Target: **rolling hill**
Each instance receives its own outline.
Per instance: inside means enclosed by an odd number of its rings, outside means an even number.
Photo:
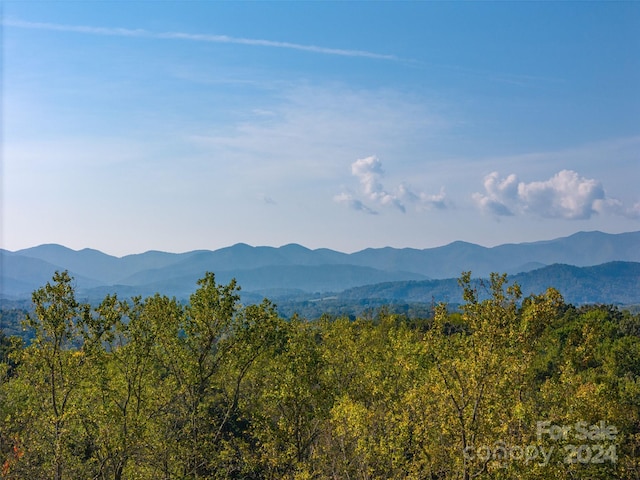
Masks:
[[[542,293],[550,287],[560,290],[567,302],[575,304],[593,303],[616,304],[640,303],[640,262],[610,262],[604,264],[588,267],[578,267],[562,264],[555,264],[509,277],[509,283],[519,283],[524,296]],[[462,293],[455,279],[391,282],[353,288],[342,292],[336,297],[341,300],[383,299],[391,302],[416,303],[444,302],[457,303],[462,302]]]
[[[196,281],[207,271],[213,271],[218,281],[225,283],[235,277],[247,296],[274,295],[280,297],[342,291],[345,296],[354,295],[358,287],[366,287],[381,292],[387,288],[400,289],[403,293],[392,294],[403,299],[432,297],[423,292],[433,288],[435,292],[452,292],[450,279],[442,283],[434,280],[457,278],[462,271],[472,271],[475,277],[485,277],[491,272],[505,272],[517,279],[526,272],[537,272],[528,282],[539,291],[543,290],[544,276],[567,285],[590,285],[574,297],[580,301],[597,301],[603,293],[617,288],[616,277],[623,278],[621,265],[608,265],[609,270],[570,270],[579,267],[592,267],[613,262],[640,262],[640,232],[609,234],[598,232],[580,232],[570,236],[547,241],[502,245],[490,248],[464,242],[455,242],[445,246],[430,249],[390,248],[368,249],[349,254],[326,249],[311,250],[295,243],[278,247],[256,247],[240,244],[212,251],[201,250],[178,254],[154,251],[121,257],[114,257],[92,249],[74,250],[58,245],[49,244],[13,252],[1,250],[0,296],[9,299],[28,298],[32,291],[46,283],[56,270],[67,270],[74,276],[79,297],[90,299],[101,298],[107,293],[118,292],[121,296],[148,295],[158,292],[183,299],[196,289]],[[630,277],[638,274],[633,266],[627,266]],[[393,287],[381,287],[395,282],[401,282]],[[609,274],[609,280],[597,282]]]

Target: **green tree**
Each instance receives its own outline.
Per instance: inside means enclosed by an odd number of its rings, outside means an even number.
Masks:
[[[252,422],[252,437],[257,448],[259,468],[267,478],[302,478],[312,473],[311,457],[329,409],[331,392],[327,389],[323,379],[324,365],[319,344],[320,332],[317,326],[296,318],[287,323],[279,321],[279,334],[262,360],[260,366],[251,377],[259,397],[249,400],[250,410],[255,412]]]
[[[140,298],[133,298],[130,304],[119,300],[114,296],[107,296],[95,310],[93,315],[85,315],[85,341],[83,349],[90,362],[83,385],[83,424],[87,437],[91,439],[95,461],[94,478],[117,479],[132,477],[134,472],[139,476],[148,469],[152,448],[158,446],[150,432],[155,418],[162,408],[165,390],[151,352],[157,339],[150,320],[149,310],[163,303],[164,297],[151,297],[143,302]]]
[[[490,446],[507,439],[518,439],[520,427],[510,414],[519,401],[519,392],[523,385],[527,360],[523,346],[522,326],[517,305],[521,295],[518,285],[506,286],[506,275],[492,274],[487,289],[490,298],[481,301],[477,288],[472,282],[470,272],[465,272],[459,281],[463,291],[462,319],[466,328],[452,333],[447,332],[447,310],[442,305],[437,308],[433,326],[425,336],[425,346],[428,351],[432,368],[431,380],[423,389],[432,414],[428,420],[433,442],[428,450],[433,462],[433,471],[444,473],[449,478],[458,477],[466,480],[485,473],[492,473],[499,467],[493,459],[477,453],[479,447]]]
[[[55,480],[83,474],[83,436],[78,431],[79,418],[78,411],[79,388],[82,379],[83,353],[76,348],[81,341],[79,333],[81,307],[76,300],[71,277],[66,272],[55,272],[53,280],[33,293],[34,312],[26,316],[26,322],[34,331],[35,337],[31,345],[21,352],[16,378],[12,380],[6,401],[13,422],[14,440],[22,449],[23,457],[11,469],[10,475],[34,478],[51,478]]]

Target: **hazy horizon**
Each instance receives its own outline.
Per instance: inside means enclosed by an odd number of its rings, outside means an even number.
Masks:
[[[222,249],[231,248],[240,245],[244,245],[254,248],[270,248],[277,249],[289,246],[299,246],[313,251],[318,250],[332,250],[339,253],[350,254],[369,249],[382,249],[386,248],[399,249],[413,249],[416,247],[396,246],[387,245],[379,247],[365,247],[361,249],[349,251],[339,250],[327,247],[309,247],[303,244],[292,242],[276,245],[272,245],[250,244],[246,242],[238,242],[220,247],[211,249],[207,248],[197,248],[190,250],[178,251],[174,251],[151,249],[121,254],[114,254],[107,251],[90,246],[86,246],[78,248],[73,248],[63,244],[48,242],[37,244],[14,250],[3,249],[13,253],[45,246],[58,246],[78,252],[84,250],[94,250],[117,258],[154,252],[180,255],[182,254],[200,251],[214,251]],[[494,245],[484,245],[480,243],[472,242],[468,242],[464,240],[455,240],[444,244],[421,248],[420,250],[425,250],[443,247],[459,242],[472,244],[486,248],[491,248],[498,247],[509,244],[520,244],[533,243],[557,240],[579,234],[586,233],[602,233],[606,235],[629,234],[640,232],[639,231],[618,232],[614,233],[595,230],[593,231],[578,231],[566,236],[539,239],[520,242],[510,242],[498,243]]]

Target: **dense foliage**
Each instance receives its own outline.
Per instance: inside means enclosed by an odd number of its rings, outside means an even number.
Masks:
[[[70,277],[64,271],[33,294],[34,310],[25,317],[34,339],[28,344],[0,333],[0,465],[2,478],[102,479],[215,478],[457,479],[636,478],[640,476],[640,317],[608,306],[572,307],[554,289],[522,299],[518,285],[508,285],[506,276],[492,275],[487,284],[475,284],[467,272],[460,279],[464,302],[457,313],[440,304],[431,318],[409,321],[402,315],[383,310],[367,318],[282,319],[271,302],[242,307],[235,282],[219,286],[213,274],[206,274],[186,305],[161,295],[124,301],[109,295],[95,308],[77,302]]]

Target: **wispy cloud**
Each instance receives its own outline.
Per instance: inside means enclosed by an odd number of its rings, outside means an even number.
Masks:
[[[472,197],[478,207],[485,212],[498,216],[509,216],[517,214],[532,214],[544,218],[555,218],[573,220],[586,220],[599,213],[609,213],[624,216],[628,218],[640,218],[640,203],[627,208],[618,200],[607,196],[601,181],[583,177],[573,170],[562,170],[546,180],[529,182],[520,182],[514,173],[502,179],[498,172],[493,172],[484,178],[484,193],[475,192]]]
[[[370,156],[354,161],[351,166],[351,174],[359,180],[361,196],[368,202],[379,207],[392,207],[406,214],[407,205],[414,205],[418,211],[428,208],[437,208],[442,209],[447,207],[446,195],[443,188],[438,194],[430,195],[423,192],[414,192],[407,184],[403,183],[393,190],[386,189],[382,182],[384,174],[381,161],[375,156]],[[367,213],[376,213],[378,212],[351,193],[343,192],[333,198],[336,202],[345,204],[353,209]]]
[[[443,120],[431,113],[429,106],[414,99],[392,92],[380,90],[352,90],[340,85],[323,86],[297,85],[292,83],[279,87],[277,95],[259,107],[270,112],[268,116],[254,114],[243,116],[241,121],[205,127],[187,136],[187,140],[210,158],[226,158],[236,171],[242,175],[243,181],[263,185],[259,188],[284,188],[288,182],[317,186],[325,182],[332,187],[340,182],[344,174],[345,160],[357,158],[362,150],[383,151],[388,155],[395,155],[394,142],[412,148],[444,129]]]
[[[367,206],[360,200],[356,198],[353,194],[347,192],[343,192],[333,197],[335,202],[343,204],[354,210],[361,211],[365,213],[373,215],[377,215],[379,212],[376,211]]]
[[[67,32],[92,35],[151,38],[170,40],[183,40],[201,42],[244,45],[249,46],[288,49],[320,54],[350,57],[358,57],[391,61],[403,60],[394,55],[382,54],[363,50],[343,49],[301,44],[290,42],[248,38],[209,34],[198,34],[182,32],[154,32],[142,29],[131,29],[112,27],[103,27],[76,25],[70,25],[40,22],[34,22],[15,19],[4,19],[3,25],[9,27]]]

